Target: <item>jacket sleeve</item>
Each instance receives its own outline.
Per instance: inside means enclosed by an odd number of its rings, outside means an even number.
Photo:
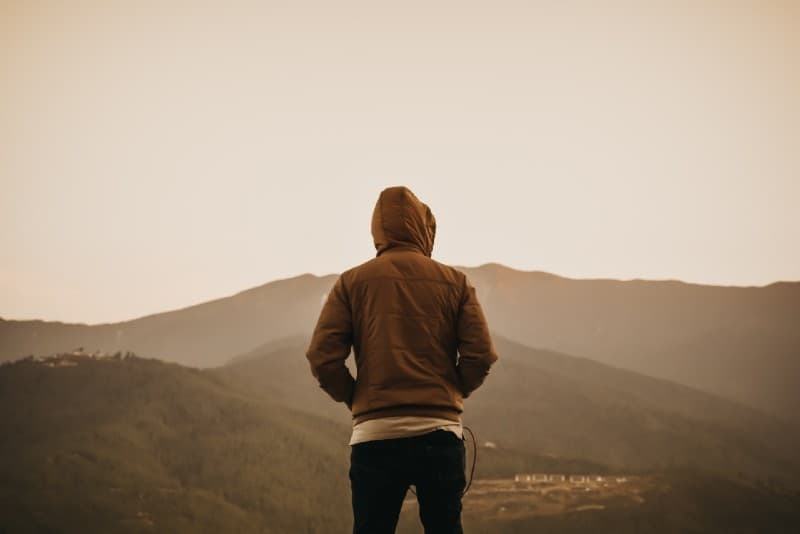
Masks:
[[[490,368],[498,358],[482,308],[478,301],[475,289],[465,276],[462,289],[457,322],[457,330],[459,359],[456,369],[461,382],[463,399],[467,397],[482,384],[489,372]]]
[[[338,402],[344,402],[351,407],[355,380],[344,363],[351,350],[353,334],[351,313],[348,300],[342,280],[341,275],[333,286],[321,311],[306,353],[312,373],[322,389]]]

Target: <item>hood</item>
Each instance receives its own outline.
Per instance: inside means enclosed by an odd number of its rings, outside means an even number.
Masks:
[[[415,248],[426,256],[431,257],[436,229],[436,221],[429,207],[418,199],[411,190],[404,186],[393,186],[385,189],[381,192],[374,208],[371,227],[374,244],[377,252],[376,256],[391,248],[403,246]]]

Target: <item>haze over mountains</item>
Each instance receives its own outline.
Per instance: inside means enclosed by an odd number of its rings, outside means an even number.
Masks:
[[[673,281],[574,280],[542,272],[519,271],[494,263],[474,268],[460,267],[475,285],[493,332],[528,346],[566,353],[683,384],[733,400],[796,423],[800,422],[800,390],[796,386],[800,378],[800,282],[781,282],[762,287],[728,287],[699,285]],[[310,334],[323,300],[337,275],[317,276],[306,274],[292,278],[274,281],[225,298],[123,322],[93,325],[54,322],[0,320],[0,362],[30,355],[45,355],[75,347],[102,351],[131,350],[138,354],[198,367],[218,366],[233,356],[288,336]]]

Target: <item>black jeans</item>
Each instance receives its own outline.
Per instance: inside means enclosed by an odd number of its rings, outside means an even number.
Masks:
[[[465,487],[465,443],[450,431],[439,430],[419,436],[364,442],[351,446],[351,464],[349,474],[351,482],[354,523],[353,534],[394,534],[404,498],[410,485],[415,484],[420,516],[426,534],[463,534],[461,523],[462,493]]]

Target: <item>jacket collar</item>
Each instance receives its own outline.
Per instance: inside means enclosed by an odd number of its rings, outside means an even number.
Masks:
[[[378,251],[376,254],[376,257],[384,254],[389,254],[395,252],[406,251],[410,251],[425,255],[424,251],[420,247],[416,245],[410,244],[396,244]]]

